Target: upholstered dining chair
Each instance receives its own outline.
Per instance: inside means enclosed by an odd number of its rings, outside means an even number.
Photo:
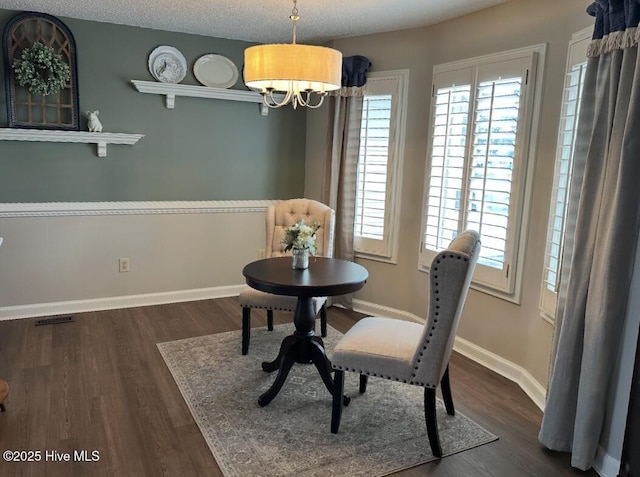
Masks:
[[[372,376],[424,387],[424,404],[427,433],[432,452],[437,458],[442,456],[436,417],[436,387],[440,384],[447,413],[453,416],[455,412],[450,387],[448,365],[458,325],[480,249],[480,237],[476,231],[463,231],[451,242],[448,248],[435,256],[430,267],[430,296],[428,317],[425,325],[383,317],[368,317],[357,322],[340,340],[334,350],[331,360],[335,372],[331,432],[338,433],[343,408],[344,372],[349,371],[360,373],[360,393],[365,393],[368,376]]]
[[[287,228],[303,220],[308,225],[321,224],[316,234],[316,255],[323,257],[332,257],[335,223],[335,212],[328,206],[322,203],[311,199],[300,198],[281,201],[276,204],[267,207],[265,219],[266,231],[266,243],[265,258],[288,256],[292,252],[284,252],[284,246],[282,242]],[[295,311],[298,297],[277,295],[256,290],[250,287],[244,287],[239,296],[239,301],[242,308],[242,355],[248,354],[250,338],[250,324],[251,308],[267,309],[267,325],[269,331],[273,330],[273,310],[290,311]],[[314,297],[312,301],[315,314],[321,313],[321,335],[325,338],[327,332],[326,309],[326,297]]]

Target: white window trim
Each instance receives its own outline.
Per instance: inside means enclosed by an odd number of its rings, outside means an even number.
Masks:
[[[409,69],[402,69],[367,73],[367,83],[377,80],[390,79],[395,79],[398,85],[394,106],[392,121],[395,121],[395,141],[390,146],[389,157],[392,158],[392,163],[388,169],[387,174],[388,180],[387,201],[389,216],[388,224],[387,253],[383,254],[376,251],[357,248],[354,238],[354,252],[356,257],[388,263],[397,264],[400,218],[403,169],[405,144],[405,131],[408,97]],[[366,96],[366,84],[364,88]]]
[[[586,51],[591,39],[593,31],[593,27],[587,27],[573,34],[568,46],[565,70],[565,74],[568,74],[574,66],[580,63],[579,58],[584,58],[586,61]],[[555,322],[555,310],[557,299],[557,292],[553,292],[547,289],[545,281],[545,269],[543,265],[539,303],[540,316],[545,320],[552,324]],[[543,260],[546,260],[546,252],[548,244],[549,234],[555,204],[552,201],[549,206],[549,214],[547,222],[547,227]],[[561,124],[559,120],[558,131],[558,136],[556,146],[556,154],[554,162],[553,188],[555,185],[558,164],[559,164],[557,156],[560,140],[561,142],[560,130]],[[557,270],[558,276],[560,272],[561,262]],[[558,260],[562,260],[562,249]],[[563,81],[563,95],[566,85]]]
[[[534,82],[533,94],[527,94],[525,107],[530,127],[523,140],[521,146],[525,152],[524,159],[522,166],[525,170],[523,176],[522,193],[520,229],[515,231],[516,236],[513,242],[517,249],[515,256],[515,272],[513,279],[512,291],[503,291],[473,280],[471,287],[479,291],[519,305],[521,301],[524,261],[526,253],[532,200],[532,194],[538,133],[540,125],[540,114],[542,102],[543,78],[547,44],[543,43],[526,47],[435,66],[434,71],[434,80],[437,73],[472,67],[514,57],[531,54],[534,58],[528,80]],[[427,154],[424,193],[422,204],[422,220],[419,239],[420,248],[419,252],[418,269],[428,273],[430,262],[424,260],[422,250],[423,235],[425,227],[425,217],[424,208],[428,192],[430,169],[431,143],[432,139],[430,133]],[[433,121],[430,107],[429,112],[429,123]]]

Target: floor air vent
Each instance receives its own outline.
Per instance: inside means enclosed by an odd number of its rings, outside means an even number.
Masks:
[[[58,317],[43,319],[36,321],[35,326],[39,326],[57,324],[72,322],[74,321],[72,316],[67,316],[63,317]]]

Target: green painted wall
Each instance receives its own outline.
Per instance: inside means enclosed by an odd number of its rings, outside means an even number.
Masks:
[[[164,108],[164,96],[138,93],[130,83],[132,79],[153,80],[147,68],[148,55],[158,45],[170,45],[179,49],[188,61],[190,71],[181,83],[198,85],[191,71],[194,61],[203,54],[215,53],[227,56],[241,69],[246,42],[64,18],[60,18],[73,33],[77,44],[80,111],[99,110],[103,131],[145,134],[135,146],[108,145],[106,158],[97,158],[95,144],[26,143],[0,140],[0,202],[210,200],[277,199],[303,195],[304,176],[306,113],[289,107],[270,111],[267,117],[260,116],[258,104],[198,98],[176,97],[175,110]],[[4,89],[4,64],[0,64],[0,127],[8,127]],[[17,12],[0,10],[0,27],[4,28],[8,20]],[[233,88],[245,89],[241,79]],[[82,117],[81,129],[86,130],[86,118]]]

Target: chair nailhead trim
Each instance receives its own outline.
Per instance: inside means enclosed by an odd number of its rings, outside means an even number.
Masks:
[[[417,383],[409,380],[391,376],[379,375],[376,373],[372,373],[367,371],[361,370],[356,369],[338,365],[337,366],[332,364],[332,368],[338,370],[354,372],[359,374],[363,374],[368,376],[379,377],[384,379],[393,380],[400,382],[406,383],[407,384],[422,385],[421,383]]]
[[[380,375],[380,377],[375,373],[371,373],[360,370],[352,369],[345,367],[331,365],[335,369],[346,370],[377,377],[379,377],[402,382],[434,389],[437,389],[437,384],[419,382],[417,381],[402,379],[396,377]],[[434,301],[439,303],[439,286],[438,275],[435,273],[433,275],[433,284],[434,288],[433,292],[435,296]],[[468,257],[459,255],[450,254],[448,255],[442,255],[435,263],[440,264],[442,259],[451,258],[455,258],[459,260],[469,261]],[[434,311],[434,315],[433,324],[428,335],[429,338],[433,337],[437,326],[434,324],[438,322],[439,311]],[[424,353],[430,343],[430,339],[426,339],[421,352],[418,353],[419,358],[416,359],[416,364],[422,363],[420,358],[424,357]],[[437,303],[433,305],[435,310],[439,310],[441,306]],[[421,366],[415,366],[413,371],[418,371]],[[433,269],[433,273],[438,271],[438,267],[434,266]],[[412,372],[412,379],[416,376],[416,372]]]

